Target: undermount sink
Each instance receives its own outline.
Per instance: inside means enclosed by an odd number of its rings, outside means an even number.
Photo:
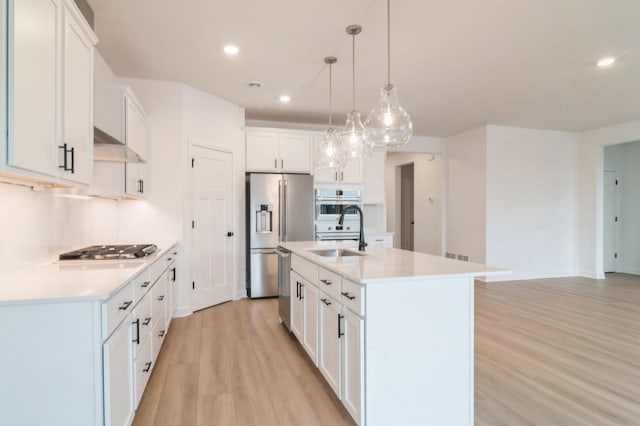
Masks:
[[[320,256],[327,257],[336,257],[357,256],[363,256],[366,254],[360,252],[347,250],[343,249],[320,249],[316,250],[309,250],[309,252]]]

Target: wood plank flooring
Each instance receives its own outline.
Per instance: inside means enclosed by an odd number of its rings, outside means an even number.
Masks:
[[[640,277],[614,273],[603,280],[570,278],[476,284],[475,347],[475,424],[481,425],[640,425]],[[198,312],[191,316],[174,320],[134,420],[134,425],[349,425],[353,422],[295,338],[278,323],[276,299],[231,302]]]
[[[620,274],[610,274],[605,281],[580,278],[568,278],[476,284],[475,347],[475,425],[640,425],[640,277]]]
[[[134,420],[134,425],[169,425],[173,426],[206,425],[349,425],[355,424],[297,341],[279,322],[276,298],[231,302],[200,311],[188,317],[174,319]]]

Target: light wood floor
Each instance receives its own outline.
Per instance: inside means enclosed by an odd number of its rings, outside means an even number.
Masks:
[[[617,274],[602,280],[571,278],[519,281],[476,285],[475,372],[475,425],[640,425],[640,277]],[[174,321],[134,420],[134,425],[339,425],[354,424],[297,341],[278,323],[276,299],[230,302]]]

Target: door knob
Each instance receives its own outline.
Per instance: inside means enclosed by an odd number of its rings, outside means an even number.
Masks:
[[[230,237],[234,235],[234,233],[232,232],[227,232],[227,237]]]

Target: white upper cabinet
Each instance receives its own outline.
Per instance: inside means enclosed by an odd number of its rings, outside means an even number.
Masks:
[[[140,102],[128,86],[109,84],[97,84],[95,94],[95,126],[115,139],[124,143],[128,149],[126,154],[123,153],[119,161],[127,161],[124,165],[120,163],[113,165],[110,161],[96,163],[94,181],[91,189],[97,194],[106,196],[143,198],[148,191],[148,167],[143,161],[149,161],[149,133],[147,116]]]
[[[88,184],[91,176],[93,133],[92,95],[93,91],[93,63],[94,47],[97,39],[72,0],[8,0],[8,7],[0,12],[3,27],[8,28],[7,51],[2,51],[2,60],[7,62],[7,147],[0,156],[2,172],[19,178],[55,183]]]
[[[272,129],[246,128],[246,170],[257,172],[274,172],[311,173],[311,137],[308,132]]]
[[[88,37],[80,21],[81,17],[74,16],[74,11],[65,3],[63,32],[64,46],[63,86],[64,122],[62,139],[63,145],[67,143],[67,150],[72,149],[73,154],[71,159],[73,163],[72,172],[64,174],[63,179],[85,184],[91,182],[93,159],[93,110],[94,76],[94,42]]]
[[[385,204],[386,172],[386,151],[374,151],[372,158],[363,160],[363,204]]]
[[[341,170],[333,168],[316,168],[314,172],[314,183],[319,184],[332,183],[361,185],[363,180],[362,173],[362,160],[357,158],[349,158],[345,167]],[[324,135],[316,135],[314,138],[314,147],[316,152],[322,143]]]

